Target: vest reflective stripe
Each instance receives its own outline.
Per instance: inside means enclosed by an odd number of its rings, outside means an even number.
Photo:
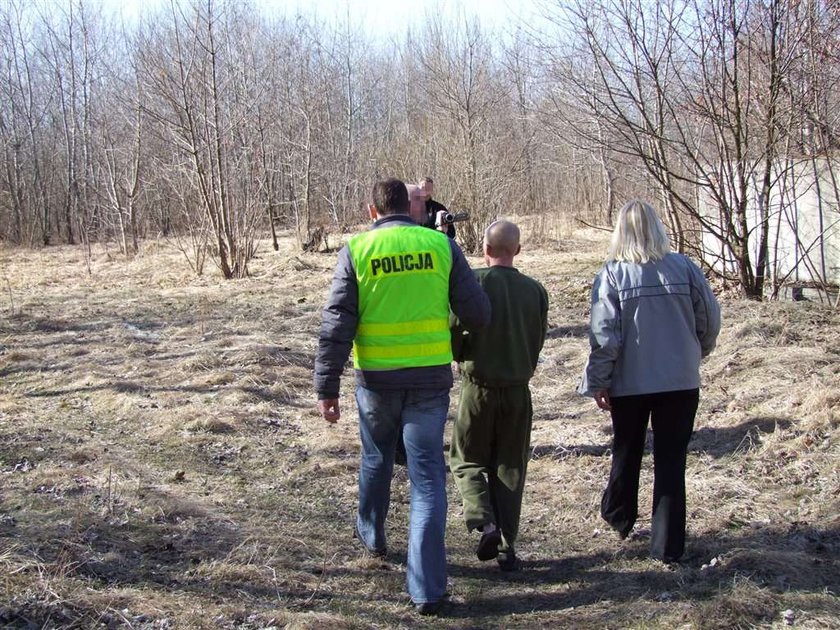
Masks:
[[[402,335],[415,333],[449,332],[448,319],[444,321],[440,320],[429,320],[408,322],[390,323],[368,323],[360,324],[357,329],[357,337],[374,336]]]
[[[443,341],[438,343],[426,344],[414,344],[379,346],[359,346],[357,347],[360,354],[359,359],[399,359],[405,355],[426,356],[437,356],[442,357],[451,356],[451,345],[449,341]],[[444,358],[443,362],[448,362]]]
[[[449,278],[452,262],[448,237],[439,232],[418,226],[397,226],[377,229],[353,236],[348,243],[355,270],[359,293],[359,321],[354,342],[354,365],[357,369],[384,370],[449,364],[452,359],[449,326]]]

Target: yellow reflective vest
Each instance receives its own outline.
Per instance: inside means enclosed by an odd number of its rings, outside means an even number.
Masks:
[[[358,287],[359,321],[353,348],[354,368],[366,370],[390,370],[404,368],[444,365],[453,361],[449,328],[449,278],[452,265],[452,256],[448,237],[441,232],[418,226],[401,226],[376,229],[356,235],[349,240],[348,246],[355,270]]]

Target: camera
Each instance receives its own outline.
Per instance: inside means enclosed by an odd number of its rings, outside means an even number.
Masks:
[[[441,217],[442,225],[447,225],[458,222],[468,220],[470,216],[468,212],[450,213],[448,212]]]

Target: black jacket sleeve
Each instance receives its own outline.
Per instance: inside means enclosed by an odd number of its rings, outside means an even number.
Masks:
[[[314,373],[314,384],[319,400],[338,398],[341,373],[349,357],[358,322],[358,288],[355,271],[348,248],[345,246],[339,253],[329,296],[323,310]]]
[[[465,328],[470,329],[484,327],[490,323],[491,311],[489,298],[478,282],[461,249],[454,241],[450,239],[450,247],[452,251],[452,267],[450,275],[449,297],[451,310]]]

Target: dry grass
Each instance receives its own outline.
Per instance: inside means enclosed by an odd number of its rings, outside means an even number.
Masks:
[[[687,562],[673,570],[648,559],[644,528],[649,526],[651,466],[645,459],[639,535],[621,544],[598,519],[598,501],[609,467],[609,419],[573,392],[587,353],[588,288],[605,246],[603,233],[525,224],[526,247],[518,266],[545,283],[552,300],[549,337],[534,384],[535,424],[520,548],[526,570],[511,577],[477,561],[462,523],[457,493],[450,484],[450,604],[446,617],[430,621],[413,615],[403,591],[408,488],[404,470],[397,470],[389,529],[392,556],[385,563],[363,555],[351,537],[358,447],[349,371],[341,400],[346,417],[335,427],[321,422],[314,408],[310,379],[321,305],[328,289],[335,254],[299,254],[287,238],[279,255],[264,247],[248,280],[234,282],[192,277],[176,249],[164,242],[146,243],[142,255],[130,261],[96,250],[88,277],[81,250],[67,247],[38,251],[0,249],[0,271],[9,281],[0,305],[0,626],[32,628],[530,628],[740,628],[773,627],[827,628],[840,626],[840,475],[837,468],[840,427],[840,315],[820,305],[724,301],[725,324],[718,350],[703,367],[705,385],[688,463],[689,543]]]

